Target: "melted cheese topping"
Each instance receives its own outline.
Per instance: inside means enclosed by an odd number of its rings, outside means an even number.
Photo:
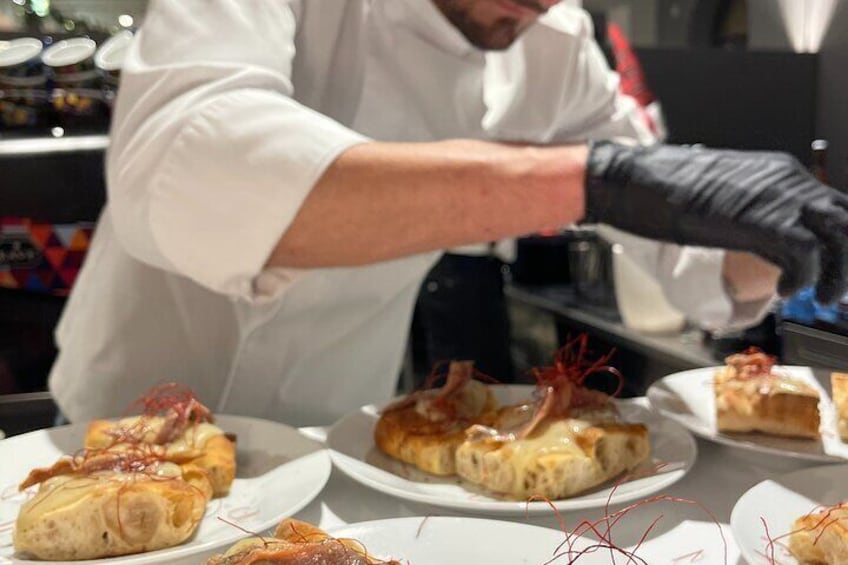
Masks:
[[[37,494],[21,508],[18,520],[18,527],[24,528],[50,512],[68,507],[80,502],[95,492],[101,493],[120,488],[122,483],[140,480],[151,480],[150,475],[164,479],[182,477],[182,470],[178,465],[167,462],[160,462],[153,468],[149,474],[137,473],[120,473],[109,471],[96,472],[89,475],[70,474],[53,477],[44,482],[39,489]]]
[[[577,435],[593,425],[586,420],[564,419],[546,423],[527,439],[508,441],[501,449],[508,450],[511,469],[513,473],[510,479],[512,485],[507,491],[520,493],[525,491],[528,472],[538,468],[535,464],[540,458],[551,455],[563,456],[572,459],[588,460],[589,458],[577,442]]]
[[[212,424],[205,423],[190,424],[184,432],[173,441],[166,444],[166,455],[174,455],[195,451],[204,447],[211,437],[224,434],[223,430]],[[153,417],[136,416],[119,420],[115,428],[131,429],[142,437],[143,442],[152,444],[164,424],[165,419],[159,416]]]
[[[759,394],[763,395],[790,394],[819,398],[819,393],[811,386],[803,382],[798,380],[771,375],[749,379],[737,379],[721,383],[717,383],[719,391],[726,387],[729,387],[749,395]]]
[[[478,441],[487,439],[504,442],[516,442],[518,435],[523,427],[531,421],[537,407],[535,404],[523,404],[503,407],[498,412],[494,427],[475,425],[468,429],[466,439],[470,441]],[[616,423],[620,420],[618,411],[612,403],[604,406],[596,407],[586,407],[571,410],[571,419],[547,419],[530,437],[520,441],[527,441],[545,433],[546,427],[559,422],[577,422],[576,427],[571,425],[572,429],[583,429],[599,423]]]
[[[520,467],[526,467],[531,459],[551,454],[567,454],[578,457],[586,457],[581,448],[577,445],[576,438],[579,433],[593,425],[591,422],[585,420],[571,419],[562,419],[545,424],[529,437],[522,440],[516,440],[509,443],[516,463]]]

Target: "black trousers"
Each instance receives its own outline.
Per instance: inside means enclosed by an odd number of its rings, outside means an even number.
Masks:
[[[427,367],[432,367],[434,363],[447,360],[473,360],[477,369],[505,383],[514,381],[510,351],[510,325],[504,293],[504,264],[495,257],[446,254],[432,269],[422,285],[416,308],[416,326],[421,335]]]

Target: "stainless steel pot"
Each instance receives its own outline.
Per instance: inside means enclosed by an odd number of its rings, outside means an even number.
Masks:
[[[615,298],[614,281],[612,265],[612,246],[591,229],[582,229],[582,237],[573,240],[569,246],[569,264],[570,276],[577,298],[591,305],[602,307],[615,308]]]

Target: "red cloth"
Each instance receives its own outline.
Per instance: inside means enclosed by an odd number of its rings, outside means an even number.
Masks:
[[[643,108],[655,101],[655,96],[648,86],[641,66],[629,42],[618,25],[610,22],[607,29],[609,41],[616,61],[616,71],[620,75],[622,92],[634,98]]]

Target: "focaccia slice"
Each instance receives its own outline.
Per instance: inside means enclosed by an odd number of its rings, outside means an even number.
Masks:
[[[236,472],[236,444],[220,428],[209,422],[190,422],[185,425],[167,441],[160,444],[159,439],[164,428],[169,425],[167,417],[157,416],[135,416],[116,421],[106,420],[95,420],[90,423],[85,438],[85,449],[106,449],[115,450],[125,446],[142,444],[158,447],[165,458],[183,457],[208,473],[215,497],[228,494]]]
[[[464,439],[464,431],[469,425],[480,422],[496,408],[496,401],[488,386],[472,379],[473,367],[472,362],[452,362],[449,367],[448,383],[441,389],[426,390],[395,407],[390,407],[383,411],[375,426],[374,439],[378,448],[391,457],[413,465],[426,472],[438,475],[452,475],[456,473],[455,456],[456,449]],[[455,390],[446,390],[453,386]]]
[[[716,409],[718,430],[724,432],[760,432],[779,436],[815,439],[819,437],[820,417],[819,408],[820,394],[812,387],[798,380],[771,375],[743,380],[730,380],[715,386]]]
[[[499,411],[496,427],[487,429],[479,426],[469,429],[467,437],[456,452],[457,471],[460,476],[491,491],[517,499],[525,499],[535,496],[553,500],[571,497],[596,486],[640,465],[650,457],[650,444],[648,430],[643,424],[619,423],[611,420],[608,409],[595,415],[589,410],[576,414],[577,418],[555,418],[543,420],[529,436],[523,439],[497,434],[496,429],[507,429],[514,426],[504,421],[515,418],[515,410],[525,410],[521,407],[507,407]]]
[[[181,543],[193,535],[203,516],[211,487],[201,488],[202,481],[193,483],[183,479],[183,470],[174,463],[161,463],[155,469],[140,473],[129,473],[110,470],[87,473],[58,474],[42,482],[36,495],[21,507],[14,529],[13,542],[16,552],[45,560],[82,560],[119,556],[171,547]]]
[[[843,565],[848,563],[848,506],[839,505],[799,518],[795,523],[789,541],[789,549],[802,565]]]
[[[726,358],[726,366],[717,371],[713,381],[718,432],[758,432],[780,436],[815,439],[819,437],[820,418],[819,407],[820,396],[817,390],[806,383],[775,370],[776,358],[755,348],[750,348],[746,351]]]
[[[315,564],[350,565],[401,565],[396,561],[385,561],[371,557],[363,546],[353,540],[335,539],[313,525],[293,519],[287,519],[279,524],[272,538],[251,538],[240,541],[223,554],[209,558],[204,565],[303,565]]]
[[[831,374],[833,400],[836,408],[838,421],[838,428],[839,434],[843,441],[848,442],[848,374],[842,373],[833,373]]]

